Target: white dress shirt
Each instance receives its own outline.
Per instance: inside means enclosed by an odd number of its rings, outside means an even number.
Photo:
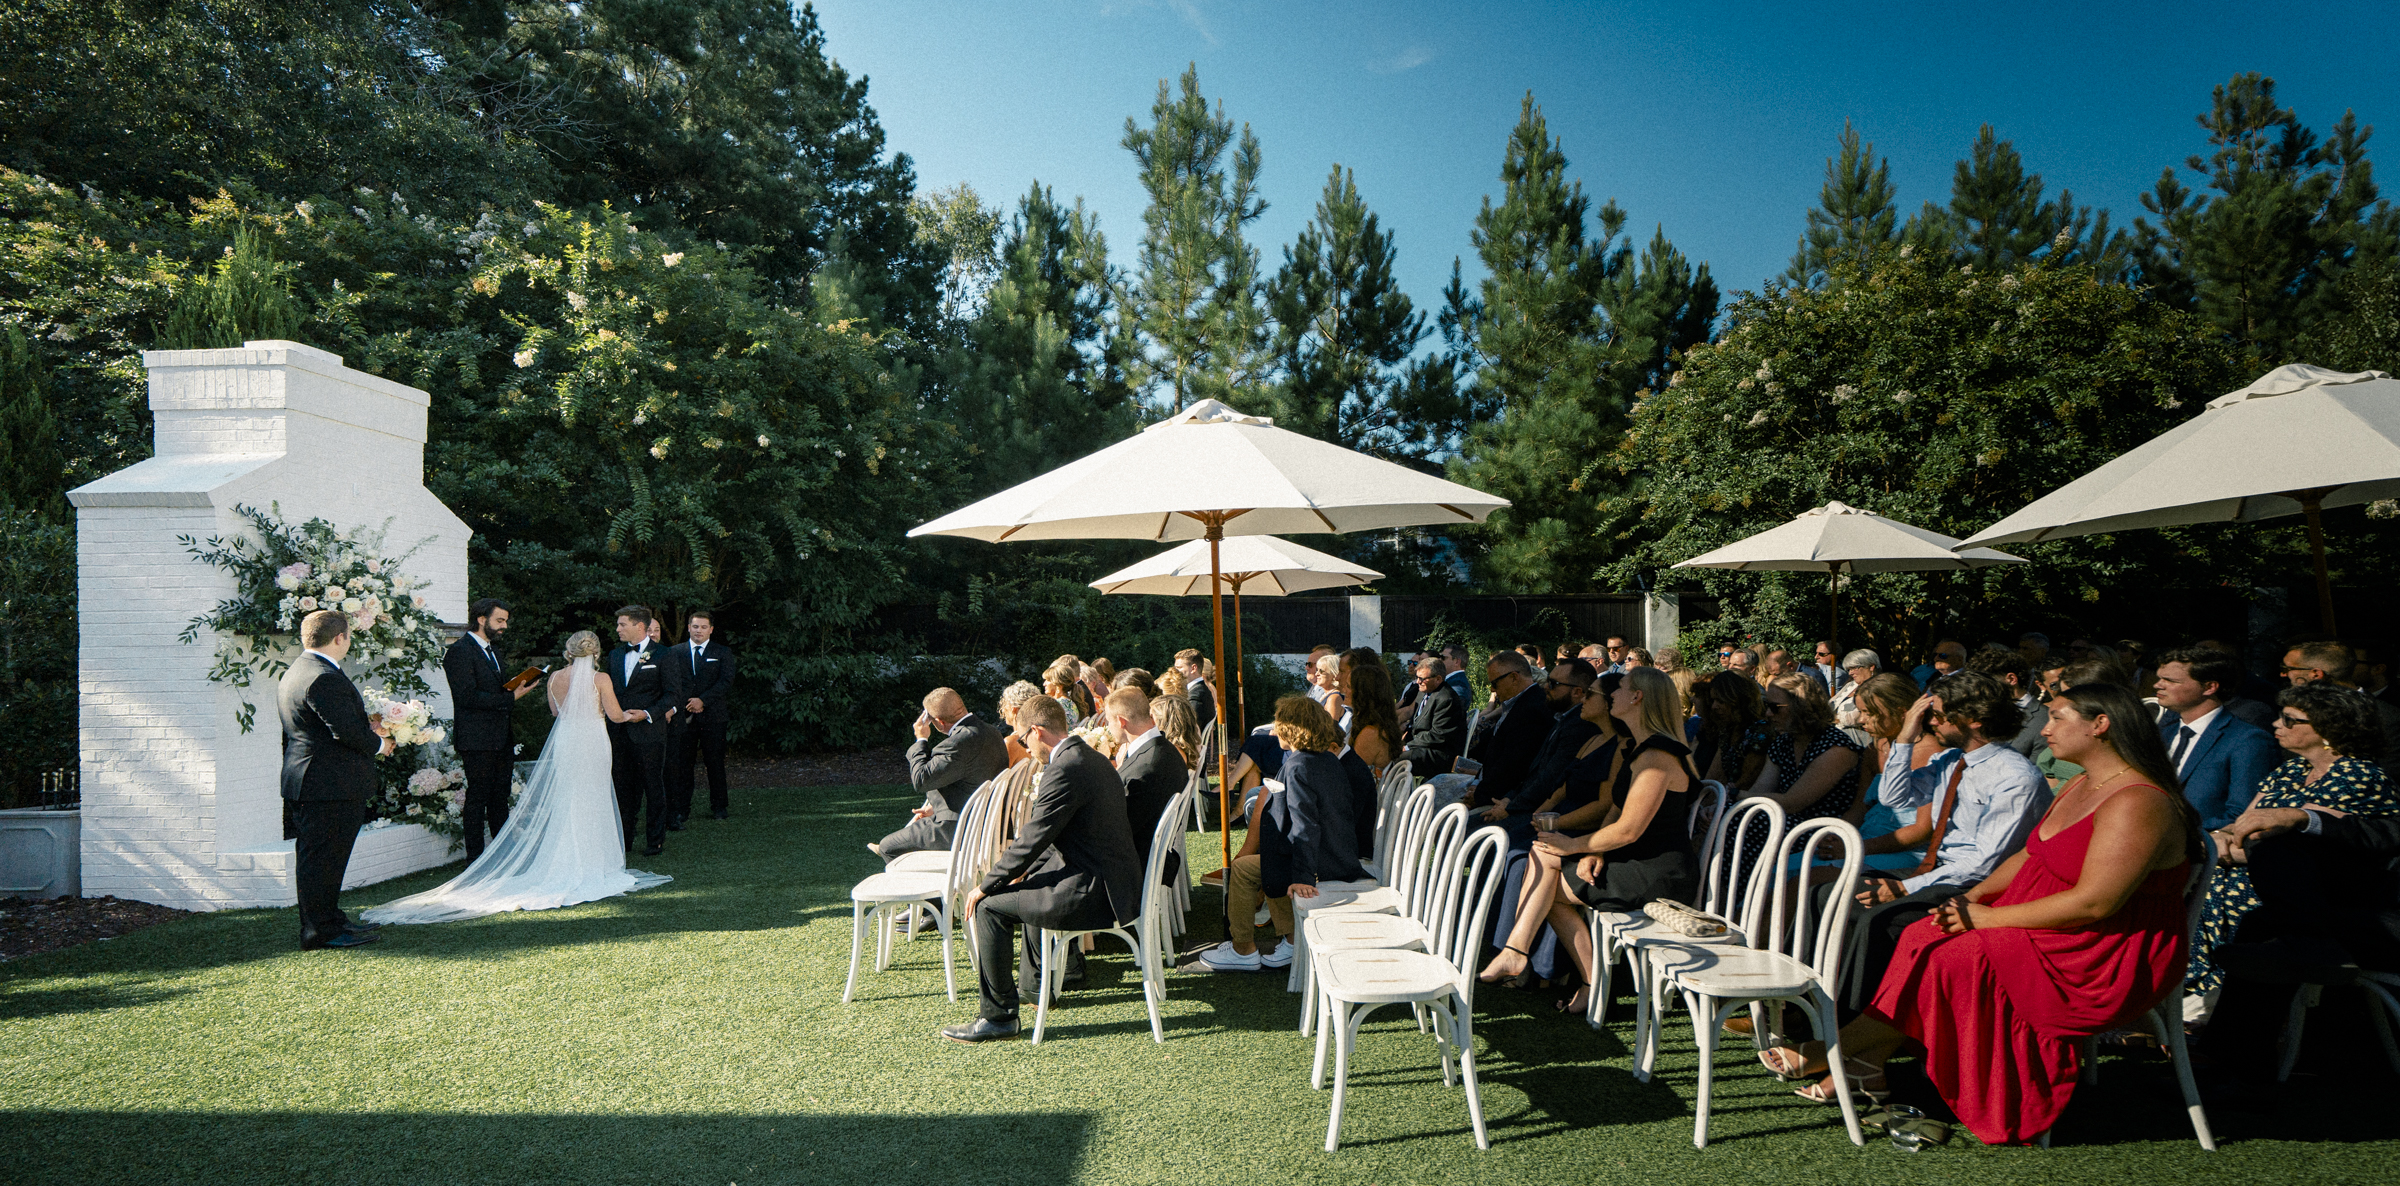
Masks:
[[[1127,741],[1119,751],[1116,757],[1116,764],[1121,767],[1127,763],[1146,746],[1163,737],[1163,731],[1154,725],[1151,729]]]
[[[632,675],[645,655],[645,651],[641,649],[636,649],[629,652],[623,671],[623,680],[629,683]]]
[[[2221,704],[2195,720],[2184,722],[2177,713],[2175,724],[2179,729],[2188,728],[2192,734],[2192,738],[2177,762],[2177,774],[2181,776],[2199,746],[2199,742],[2211,726],[2214,720],[2223,710]],[[2171,757],[2176,746],[2174,741],[2168,741],[2168,747]]]

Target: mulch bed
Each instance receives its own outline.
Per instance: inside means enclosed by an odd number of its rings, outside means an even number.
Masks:
[[[904,745],[849,753],[765,757],[730,756],[726,764],[729,787],[754,789],[765,788],[860,785],[905,784],[909,782]]]
[[[100,898],[0,899],[0,961],[56,950],[99,939],[107,939],[188,915],[187,911],[109,896]]]

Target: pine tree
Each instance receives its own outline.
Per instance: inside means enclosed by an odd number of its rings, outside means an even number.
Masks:
[[[1396,248],[1358,192],[1352,172],[1335,165],[1312,220],[1285,252],[1285,261],[1266,289],[1267,307],[1276,324],[1276,356],[1281,377],[1274,410],[1279,425],[1349,447],[1385,455],[1403,452],[1409,435],[1393,402],[1409,380],[1404,367],[1424,333],[1424,318],[1394,280]]]
[[[1806,228],[1785,279],[1804,288],[1823,285],[1833,264],[1845,261],[1863,271],[1871,268],[1875,254],[1898,245],[1898,220],[1888,162],[1876,157],[1871,142],[1863,142],[1856,128],[1846,121],[1840,137],[1840,154],[1828,160],[1819,208],[1808,211]]]
[[[1663,380],[1682,350],[1704,337],[1715,310],[1716,289],[1704,270],[1692,269],[1659,232],[1637,268],[1631,245],[1620,240],[1627,216],[1612,200],[1594,213],[1579,183],[1566,179],[1566,158],[1529,94],[1504,156],[1502,199],[1486,199],[1471,238],[1489,275],[1469,298],[1456,266],[1439,321],[1452,358],[1472,377],[1459,399],[1474,424],[1448,468],[1455,479],[1510,499],[1513,505],[1467,535],[1479,552],[1479,575],[1513,589],[1534,592],[1583,588],[1611,547],[1597,532],[1599,496],[1593,464],[1613,446],[1637,390]]]
[[[1903,229],[1901,239],[1914,250],[1948,256],[1955,264],[1989,272],[2016,268],[2034,260],[2093,263],[2105,281],[2121,280],[2129,261],[2129,239],[2122,230],[2110,231],[2108,213],[2077,205],[2070,190],[2062,189],[2055,200],[2044,201],[2044,182],[2038,173],[2029,172],[2012,142],[1999,139],[1992,124],[1982,125],[1968,158],[1956,163],[1951,200],[1945,208],[1929,203]]]
[[[1213,112],[1200,92],[1195,65],[1173,87],[1162,79],[1148,129],[1127,118],[1122,145],[1135,155],[1150,203],[1144,214],[1145,231],[1124,311],[1147,348],[1137,365],[1137,381],[1174,411],[1200,398],[1217,398],[1244,408],[1262,409],[1270,400],[1262,382],[1270,362],[1257,249],[1246,242],[1242,229],[1267,209],[1256,190],[1261,160],[1258,142],[1245,123],[1238,137],[1220,102]],[[1232,150],[1230,175],[1223,158]]]
[[[2187,188],[2170,167],[2141,202],[2155,220],[2136,218],[2136,251],[2143,283],[2250,345],[2263,361],[2280,361],[2299,332],[2332,310],[2330,285],[2356,264],[2392,258],[2400,219],[2377,195],[2365,146],[2372,133],[2347,112],[2323,143],[2274,97],[2275,81],[2251,71],[2214,88],[2211,110],[2198,118],[2216,151],[2206,158],[2193,154],[2184,166],[2206,178],[2204,191]]]
[[[242,225],[212,273],[187,281],[171,310],[159,343],[165,349],[235,348],[250,340],[291,340],[298,336],[302,316],[269,243],[252,228]]]
[[[63,514],[64,464],[56,422],[50,410],[44,370],[37,348],[12,324],[0,333],[0,510],[32,512],[55,518]]]

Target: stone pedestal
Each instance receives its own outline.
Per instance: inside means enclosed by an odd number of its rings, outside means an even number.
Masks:
[[[292,843],[282,838],[281,747],[270,683],[247,689],[259,713],[249,734],[236,725],[237,691],[207,680],[217,639],[177,640],[187,621],[236,592],[230,573],[198,563],[178,537],[230,536],[251,530],[233,508],[277,506],[288,521],[320,517],[347,528],[383,529],[386,548],[396,554],[426,540],[406,564],[432,609],[451,622],[465,618],[467,527],[422,486],[429,396],[422,391],[345,367],[337,356],[290,341],[254,341],[236,349],[146,352],[155,434],[155,456],[69,493],[78,515],[83,890],[201,910],[293,904]],[[412,824],[363,834],[351,877],[381,879],[439,863],[447,846]]]

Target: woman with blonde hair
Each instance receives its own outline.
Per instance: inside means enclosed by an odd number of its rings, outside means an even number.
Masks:
[[[1323,694],[1313,697],[1333,720],[1343,736],[1347,739],[1350,723],[1350,706],[1342,688],[1342,658],[1339,652],[1328,651],[1313,660],[1312,680]]]
[[[1058,702],[1067,714],[1069,731],[1073,730],[1078,722],[1087,714],[1079,703],[1086,696],[1078,675],[1079,668],[1063,660],[1044,671],[1043,692]]]
[[[1160,694],[1149,702],[1153,721],[1183,758],[1187,769],[1197,769],[1201,745],[1200,732],[1196,714],[1182,690],[1168,691],[1162,679]]]
[[[1618,764],[1612,792],[1619,811],[1614,820],[1581,838],[1548,831],[1538,835],[1532,847],[1526,898],[1501,951],[1479,975],[1489,983],[1525,971],[1538,929],[1547,924],[1560,936],[1587,985],[1560,1009],[1580,1013],[1597,970],[1580,906],[1606,912],[1632,911],[1660,898],[1690,901],[1699,885],[1699,867],[1687,833],[1688,795],[1701,784],[1683,740],[1684,711],[1670,678],[1653,667],[1629,668],[1608,701],[1608,713],[1628,731],[1627,761]]]

